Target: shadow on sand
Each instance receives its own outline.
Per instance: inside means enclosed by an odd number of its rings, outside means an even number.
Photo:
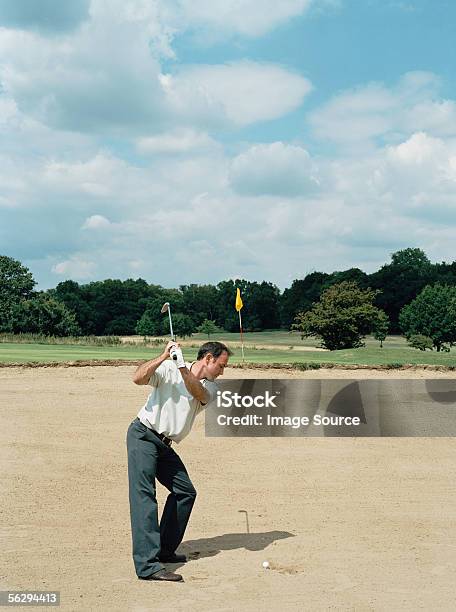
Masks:
[[[283,531],[269,531],[271,532],[247,533],[230,533],[209,538],[203,538],[185,541],[179,548],[179,552],[185,554],[190,561],[206,557],[211,557],[217,555],[223,550],[231,550],[243,548],[250,551],[257,551],[262,550],[276,541],[295,536],[292,533]],[[183,564],[175,564],[180,566]]]

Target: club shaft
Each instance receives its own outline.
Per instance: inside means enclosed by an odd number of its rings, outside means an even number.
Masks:
[[[173,330],[172,323],[171,310],[169,305],[168,307],[168,311],[170,330],[171,338],[174,342],[175,338]]]

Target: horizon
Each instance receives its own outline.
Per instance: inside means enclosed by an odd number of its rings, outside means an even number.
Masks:
[[[78,283],[79,287],[92,283],[109,281],[117,281],[124,282],[130,280],[135,282],[141,280],[152,286],[157,286],[164,290],[180,290],[180,286],[188,286],[195,285],[200,286],[207,285],[211,285],[215,287],[222,282],[232,281],[236,286],[236,282],[256,283],[260,284],[264,282],[272,284],[278,288],[281,293],[290,288],[294,282],[305,280],[310,274],[325,274],[329,276],[346,272],[350,270],[359,270],[368,276],[377,272],[385,266],[392,264],[392,260],[390,256],[390,261],[385,262],[372,272],[368,272],[356,266],[344,269],[335,269],[330,271],[318,270],[312,270],[303,276],[293,279],[288,286],[280,286],[266,278],[258,279],[250,279],[243,277],[222,278],[212,283],[201,282],[189,283],[181,283],[175,286],[164,286],[154,281],[139,276],[137,277],[131,276],[123,278],[114,276],[85,281],[76,281],[73,279],[64,279]],[[32,270],[31,271],[36,284],[33,291],[48,291],[56,288],[59,283],[64,281],[58,281],[56,285],[45,288],[39,287]],[[431,266],[442,265],[453,265],[456,261],[451,262],[443,261],[433,261],[429,260]],[[420,248],[418,247],[406,247],[409,249]],[[24,265],[22,261],[18,263]],[[395,254],[391,252],[391,256]]]

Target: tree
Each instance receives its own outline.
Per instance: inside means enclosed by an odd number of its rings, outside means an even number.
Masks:
[[[406,248],[392,254],[391,263],[382,266],[380,270],[370,275],[369,283],[372,288],[381,290],[376,299],[375,304],[387,314],[390,320],[393,331],[399,331],[400,327],[398,322],[399,314],[402,308],[413,300],[426,285],[433,282],[434,269],[425,252],[418,248]]]
[[[181,312],[188,315],[197,325],[201,324],[205,319],[211,320],[215,320],[216,316],[218,296],[216,287],[212,285],[203,285],[192,284],[179,286],[182,294],[182,306],[178,309],[174,308],[173,312]]]
[[[31,299],[23,300],[13,308],[11,324],[13,333],[36,333],[51,336],[75,336],[80,335],[81,331],[74,314],[67,309],[65,305],[45,294],[36,294]]]
[[[380,311],[377,321],[374,324],[373,331],[373,335],[376,340],[380,341],[380,347],[383,348],[383,342],[386,338],[388,333],[389,327],[389,321],[387,315],[382,311]]]
[[[238,314],[235,309],[236,287],[239,287],[244,301],[245,291],[248,284],[248,281],[237,279],[235,281],[231,280],[223,281],[217,284],[217,293],[218,291],[217,302],[216,316],[215,320],[217,325],[230,332],[236,332],[239,328],[239,323]],[[242,313],[243,319],[245,310],[243,308]]]
[[[435,281],[446,285],[456,286],[456,261],[449,264],[445,262],[437,263],[433,265]]]
[[[318,302],[307,312],[298,313],[293,328],[301,332],[302,337],[311,336],[321,337],[323,346],[331,350],[354,348],[363,346],[362,338],[373,330],[381,317],[381,311],[372,304],[378,292],[371,289],[360,289],[356,283],[351,281],[345,281],[332,286],[323,292]]]
[[[135,328],[137,333],[143,335],[150,335],[157,336],[170,334],[168,315],[161,312],[161,308],[165,302],[170,302],[173,322],[177,314],[177,309],[181,306],[174,293],[177,290],[164,290],[163,288],[158,297],[145,300],[142,307],[146,306],[142,315]]]
[[[80,285],[75,281],[67,280],[58,284],[56,288],[48,290],[47,294],[51,297],[57,300],[63,304],[71,311],[75,314],[78,323],[84,335],[90,335],[96,333],[96,328],[94,320],[95,316],[93,309],[88,302],[85,287]]]
[[[11,322],[12,313],[13,309],[21,300],[26,299],[32,295],[33,289],[36,284],[30,271],[18,261],[12,258],[5,256],[0,256],[0,332],[5,332],[12,331]]]
[[[280,324],[279,315],[279,309],[280,291],[274,284],[264,281],[260,283],[247,281],[243,279],[221,281],[217,286],[218,295],[217,299],[216,324],[228,331],[234,332],[239,329],[238,314],[235,309],[236,288],[240,289],[244,306],[242,312],[243,330],[252,331],[277,328]]]
[[[218,333],[222,331],[215,323],[213,320],[205,319],[202,323],[202,324],[198,326],[196,330],[198,333],[202,333],[207,334],[209,340],[211,334],[213,334]]]
[[[264,281],[260,283],[254,282],[248,283],[243,297],[244,307],[242,312],[244,329],[253,331],[257,330],[261,331],[267,329],[277,329],[280,325],[279,312],[280,290],[272,283]],[[231,304],[234,305],[234,299]]]
[[[184,338],[191,335],[195,330],[195,325],[192,319],[187,315],[181,313],[177,313],[172,315],[172,320],[174,333],[176,337],[178,336]]]
[[[140,335],[147,336],[160,336],[168,332],[169,327],[165,332],[164,323],[164,319],[158,313],[157,308],[147,308],[135,326],[135,332]]]
[[[297,279],[293,281],[291,287],[284,290],[280,300],[280,316],[281,324],[289,330],[298,312],[303,312],[310,309],[313,303],[317,302],[323,290],[324,284],[329,277],[327,273],[313,272],[302,279]]]
[[[425,287],[413,301],[402,309],[399,318],[401,328],[408,339],[414,335],[420,334],[431,338],[438,352],[447,346],[456,343],[456,287],[438,283]]]
[[[364,272],[358,268],[352,268],[342,271],[335,271],[328,275],[324,283],[323,289],[325,289],[335,284],[339,284],[345,281],[350,281],[354,282],[361,288],[367,288],[368,284],[368,275]]]
[[[107,279],[103,281],[96,281],[82,287],[82,295],[91,310],[91,321],[95,334],[100,335],[115,333],[123,335],[134,334],[136,324],[146,308],[144,301],[157,294],[157,288],[150,286],[142,279],[134,280],[130,279],[123,281],[116,279]]]

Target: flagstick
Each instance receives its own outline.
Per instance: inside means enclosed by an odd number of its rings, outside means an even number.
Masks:
[[[241,312],[240,310],[238,311],[239,317],[240,332],[241,342],[242,360],[244,364],[245,359],[244,358],[244,347],[243,336],[242,323],[241,316]]]

